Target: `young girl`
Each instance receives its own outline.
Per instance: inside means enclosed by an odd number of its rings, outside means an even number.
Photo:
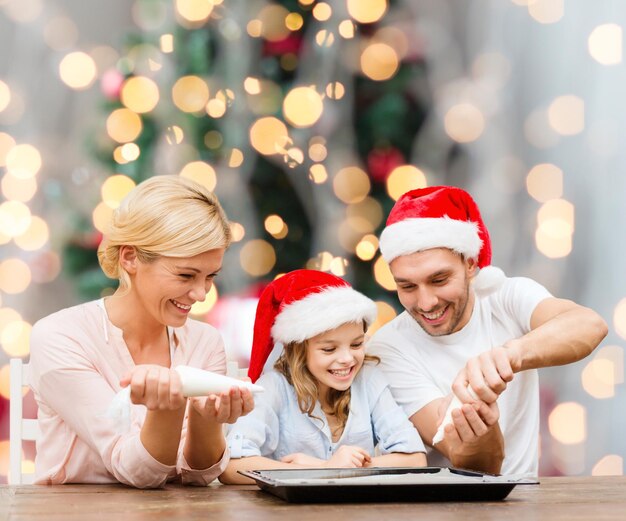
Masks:
[[[226,484],[249,483],[248,479],[238,474],[238,470],[309,467],[424,466],[426,462],[424,446],[416,430],[393,399],[384,377],[372,362],[376,360],[364,354],[365,331],[376,317],[376,306],[370,299],[351,288],[347,282],[333,275],[313,270],[298,270],[289,273],[269,284],[262,293],[257,310],[249,375],[253,382],[257,380],[276,342],[283,344],[283,352],[271,371],[264,374],[257,382],[267,390],[257,398],[255,409],[248,416],[240,418],[230,431],[227,439],[231,452],[231,460],[220,480]],[[381,456],[374,456],[374,448],[378,444]]]

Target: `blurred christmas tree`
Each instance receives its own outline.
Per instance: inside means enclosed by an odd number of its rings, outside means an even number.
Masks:
[[[91,144],[94,155],[110,174],[101,187],[102,200],[94,210],[93,223],[87,222],[65,250],[65,266],[73,273],[84,299],[97,297],[114,284],[103,276],[97,266],[96,249],[109,214],[133,185],[152,175],[175,174],[190,177],[216,191],[232,222],[235,242],[228,253],[219,283],[220,292],[246,292],[283,272],[305,266],[330,271],[350,279],[356,287],[377,300],[388,319],[396,300],[387,267],[377,254],[377,236],[394,201],[403,191],[427,184],[424,173],[410,164],[415,140],[430,105],[420,45],[407,7],[382,0],[354,0],[332,3],[309,0],[274,2],[239,2],[199,0],[176,0],[173,5],[161,0],[146,0],[136,3],[136,20],[143,31],[130,37],[122,60],[101,78],[106,124],[94,129]]]

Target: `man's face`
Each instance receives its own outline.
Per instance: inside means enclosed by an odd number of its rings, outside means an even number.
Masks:
[[[459,331],[467,324],[471,316],[474,303],[474,294],[470,290],[470,281],[476,270],[476,265],[474,259],[466,259],[446,248],[436,248],[398,257],[391,262],[390,268],[396,282],[399,301],[428,335],[435,336],[443,336]]]

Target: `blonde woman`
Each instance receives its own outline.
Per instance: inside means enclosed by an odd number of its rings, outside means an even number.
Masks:
[[[119,280],[118,290],[110,297],[62,310],[39,321],[33,328],[31,340],[32,385],[39,408],[38,416],[42,434],[37,444],[36,484],[86,483],[121,483],[140,488],[157,488],[176,478],[184,484],[207,485],[225,469],[229,459],[221,424],[230,423],[251,410],[254,404],[249,391],[232,388],[229,393],[188,400],[182,396],[180,379],[173,366],[188,365],[225,374],[226,360],[221,337],[211,325],[187,319],[193,303],[204,300],[221,268],[224,253],[230,242],[230,226],[216,197],[200,185],[178,176],[156,176],[136,186],[114,213],[110,228],[99,250],[99,261],[106,275]],[[123,429],[105,414],[116,392],[129,385],[132,405],[130,429]]]
[[[262,293],[257,309],[249,375],[253,381],[257,380],[276,342],[282,343],[285,349],[273,368],[258,379],[267,392],[259,396],[255,410],[233,426],[227,437],[232,458],[220,481],[229,484],[245,483],[251,481],[236,472],[242,470],[285,468],[400,466],[422,466],[426,464],[425,448],[416,430],[392,397],[387,383],[375,364],[377,360],[365,354],[365,331],[376,317],[376,306],[370,299],[352,289],[348,283],[333,275],[313,270],[295,270],[270,283]],[[377,444],[381,455],[373,454]]]

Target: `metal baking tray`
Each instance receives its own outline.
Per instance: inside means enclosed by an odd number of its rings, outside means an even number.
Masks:
[[[239,471],[239,473],[254,480],[260,489],[276,496],[288,502],[299,503],[395,502],[477,501],[504,500],[516,485],[538,484],[537,480],[519,476],[497,476],[453,468],[431,467],[394,467],[392,468],[379,468],[295,469]]]

